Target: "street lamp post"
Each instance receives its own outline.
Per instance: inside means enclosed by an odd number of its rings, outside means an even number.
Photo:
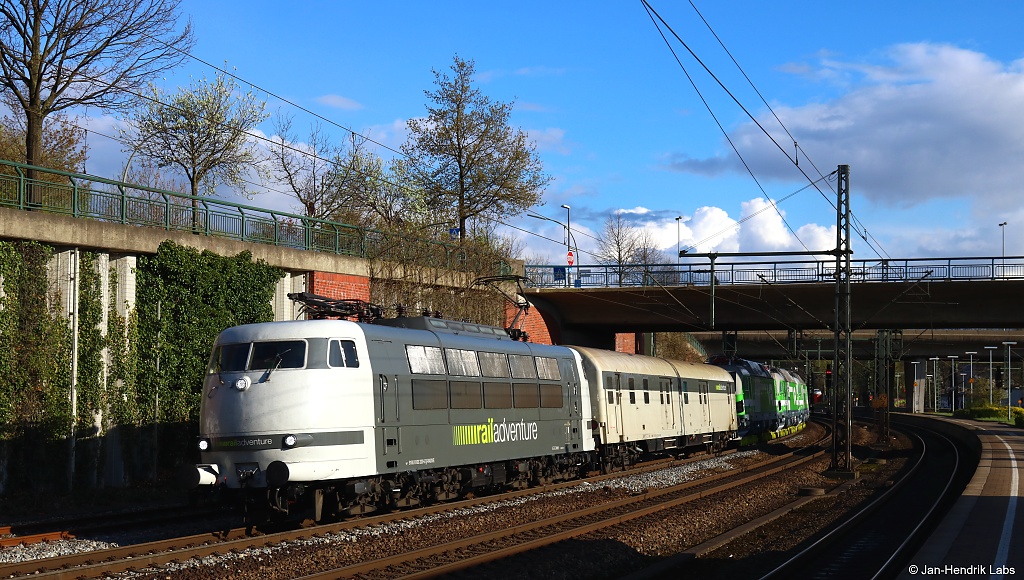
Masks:
[[[938,371],[938,362],[941,358],[937,357],[931,357],[930,360],[934,361],[933,366],[934,367],[933,374],[932,388],[933,392],[933,412],[938,412],[938,398],[937,389],[939,376]]]
[[[566,232],[566,241],[568,250],[571,250],[575,245],[574,237],[567,224],[562,224],[560,221],[544,216],[527,212],[526,216],[536,219],[549,221],[562,227]],[[569,269],[567,266],[566,273],[566,285],[569,286]],[[568,206],[564,205],[561,207],[568,209]],[[567,212],[567,218],[568,216],[568,211]]]
[[[680,263],[681,256],[680,255],[680,247],[681,243],[680,230],[680,221],[683,216],[676,216],[675,220],[677,224],[677,253],[676,251],[677,259],[677,268]]]
[[[1008,410],[1008,414],[1007,416],[1008,422],[1012,424],[1011,411],[1012,404],[1011,400],[1012,390],[1012,377],[1011,373],[1012,369],[1011,350],[1011,346],[1018,343],[1015,341],[1004,341],[1002,344],[1006,345],[1007,349],[1006,366],[1007,403]]]
[[[967,351],[965,354],[969,355],[970,361],[968,369],[968,373],[970,377],[969,381],[970,387],[970,399],[972,408],[974,403],[973,396],[973,387],[974,379],[975,375],[973,365],[973,357],[978,351]]]
[[[927,387],[930,383],[934,394],[934,378],[932,374],[926,373],[925,376],[925,386],[926,384],[925,393],[927,397]],[[925,364],[925,370],[927,370],[927,364]],[[933,410],[934,413],[934,407]]]
[[[951,412],[955,412],[955,401],[956,389],[955,385],[956,367],[956,359],[958,359],[958,355],[948,355],[947,358],[951,359],[951,384],[950,382],[951,390]]]
[[[913,391],[914,395],[914,401],[916,401],[918,396],[916,396],[918,385],[918,365],[921,361],[910,361],[914,369]],[[912,403],[908,402],[907,406],[913,411],[916,406]],[[924,399],[922,396],[922,402]]]
[[[567,213],[566,230],[566,234],[567,256],[573,251],[571,230],[570,211],[570,206],[566,204],[562,204],[561,207],[565,209]],[[567,286],[571,286],[569,273],[571,272],[571,264],[569,264],[567,268],[566,283]],[[574,255],[574,260],[576,259]]]
[[[986,346],[984,347],[989,353],[989,376],[990,406],[994,405],[993,404],[993,360],[992,362],[993,351],[999,347],[993,346]]]
[[[1009,223],[1005,221],[997,225],[1001,228],[1002,240],[1002,265],[1005,270],[1005,226]],[[1001,273],[1005,276],[1005,271]]]

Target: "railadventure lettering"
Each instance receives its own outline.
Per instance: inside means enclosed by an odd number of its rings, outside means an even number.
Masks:
[[[238,438],[240,439],[232,439],[220,441],[218,442],[218,446],[223,447],[248,447],[274,445],[274,440],[271,438],[260,438],[244,439]]]
[[[495,423],[494,418],[489,418],[486,424],[466,425],[453,425],[453,445],[470,445],[537,440],[539,428],[537,422],[526,422],[522,420],[518,422],[508,422],[504,417],[500,423]]]

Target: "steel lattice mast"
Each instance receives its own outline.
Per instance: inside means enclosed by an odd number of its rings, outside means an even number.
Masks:
[[[832,404],[833,426],[833,448],[831,469],[838,471],[852,471],[852,448],[851,444],[852,422],[851,410],[852,376],[850,281],[851,267],[849,178],[849,165],[839,165],[837,184],[837,240],[835,252],[835,302],[834,339],[835,349],[833,361],[834,391]]]

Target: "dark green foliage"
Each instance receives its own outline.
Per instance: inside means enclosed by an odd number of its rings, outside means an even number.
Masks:
[[[3,278],[4,296],[0,300],[0,411],[0,439],[12,438],[27,424],[42,426],[49,440],[59,436],[57,425],[70,425],[70,409],[68,405],[70,368],[70,330],[59,311],[60,295],[49,296],[46,265],[52,254],[52,248],[33,242],[0,242],[0,274]]]
[[[102,352],[106,343],[102,332],[103,312],[101,301],[101,283],[99,273],[96,269],[96,255],[89,252],[82,252],[80,259],[79,269],[78,332],[77,402],[76,426],[80,428],[93,427],[93,416],[104,412],[106,404],[102,383]],[[87,436],[97,434],[91,431],[83,434]]]
[[[268,321],[274,319],[271,304],[276,281],[283,276],[281,271],[262,262],[253,262],[249,251],[233,257],[225,257],[168,242],[161,245],[156,256],[138,258],[137,294],[139,322],[138,387],[144,416],[162,421],[187,422],[197,420],[203,375],[212,345],[220,331],[235,325]]]

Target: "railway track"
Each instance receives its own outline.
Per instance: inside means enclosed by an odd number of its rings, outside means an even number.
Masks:
[[[837,577],[892,578],[900,573],[943,515],[962,493],[977,464],[977,458],[968,446],[949,434],[949,428],[941,425],[925,424],[905,418],[898,421],[898,428],[913,437],[918,451],[912,465],[904,471],[903,477],[819,538],[767,573],[762,578],[833,578]]]
[[[27,545],[43,542],[104,534],[110,532],[122,533],[134,529],[144,529],[176,522],[199,521],[218,515],[221,510],[214,508],[196,508],[185,505],[174,505],[123,512],[115,512],[5,526],[0,526],[0,548]]]
[[[0,566],[0,578],[16,578],[30,575],[34,578],[69,578],[92,577],[153,567],[159,568],[171,562],[276,545],[287,542],[320,537],[359,528],[368,528],[402,520],[409,520],[461,509],[471,509],[491,503],[508,501],[580,485],[579,480],[488,498],[469,500],[317,527],[263,535],[254,537],[247,536],[243,527],[215,534],[204,534],[57,558]],[[626,472],[627,476],[676,465],[685,465],[695,460],[663,462]],[[598,488],[604,480],[625,475],[619,473],[586,480],[586,484]]]
[[[322,580],[341,577],[419,579],[454,573],[603,529],[644,517],[744,485],[779,472],[799,466],[824,454],[825,450],[817,446],[808,452],[794,452],[739,471],[722,473],[696,481],[690,482],[519,526],[464,538],[456,541],[370,562],[338,568],[305,576],[301,580]]]

